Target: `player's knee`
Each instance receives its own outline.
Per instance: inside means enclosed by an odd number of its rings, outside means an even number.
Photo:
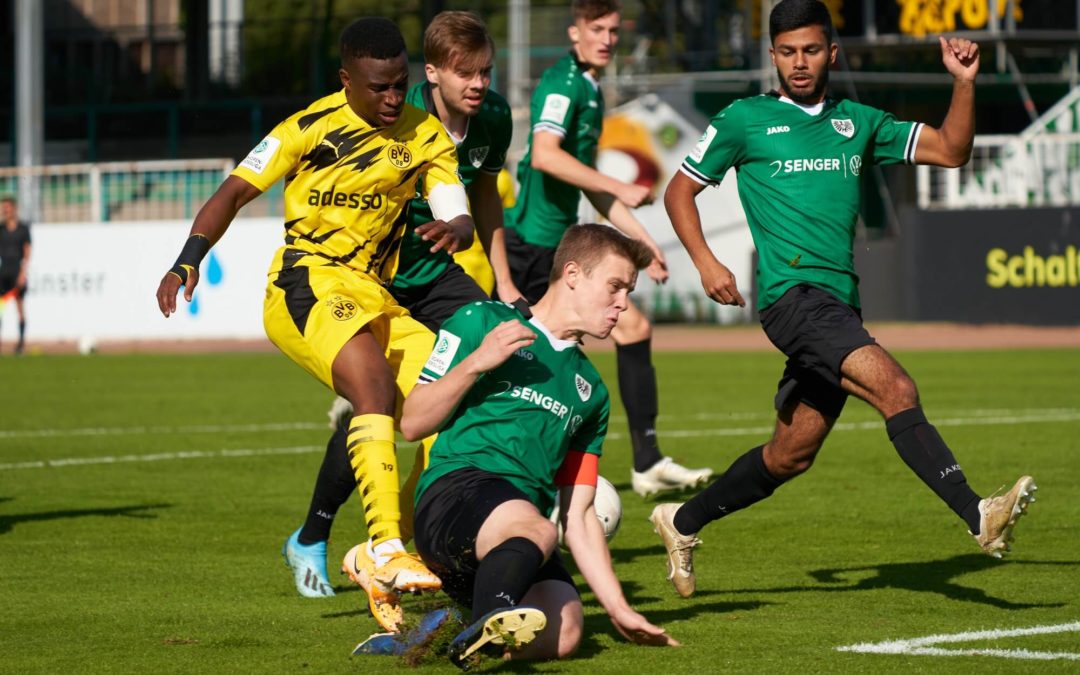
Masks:
[[[646,316],[639,311],[629,311],[623,313],[619,318],[614,334],[620,344],[632,344],[651,338],[651,325]]]
[[[580,620],[564,620],[560,628],[559,636],[555,658],[566,658],[572,656],[580,646],[583,635],[583,622]]]
[[[538,518],[530,523],[529,533],[525,535],[537,545],[541,550],[546,558],[550,557],[554,551],[558,542],[558,534],[555,524],[546,519]]]
[[[908,376],[904,375],[893,380],[890,393],[892,398],[901,410],[917,406],[919,402],[918,390],[914,380]]]
[[[821,441],[813,440],[806,440],[795,443],[790,442],[779,444],[770,443],[765,449],[764,458],[767,470],[776,478],[786,480],[793,478],[805,472],[811,468],[822,445]]]

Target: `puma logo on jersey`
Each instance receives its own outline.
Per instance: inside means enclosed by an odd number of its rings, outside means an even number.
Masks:
[[[324,138],[320,141],[319,146],[325,146],[330,148],[333,153],[335,158],[340,158],[339,151],[340,146],[341,142],[336,145],[332,143],[328,140]]]
[[[769,127],[767,131],[767,135],[771,135],[779,133],[786,133],[790,132],[790,127],[785,125],[780,125],[778,126],[773,126]]]

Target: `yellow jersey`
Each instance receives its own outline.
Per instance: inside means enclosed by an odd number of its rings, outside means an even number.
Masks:
[[[387,284],[394,277],[400,240],[406,228],[406,206],[415,195],[420,177],[425,200],[438,184],[461,184],[455,147],[438,118],[406,103],[398,120],[390,127],[373,127],[351,110],[343,90],[320,99],[277,125],[231,173],[263,191],[284,176],[285,248],[284,255],[277,255],[269,273],[279,272],[283,265],[340,264]],[[308,255],[318,258],[299,262]]]

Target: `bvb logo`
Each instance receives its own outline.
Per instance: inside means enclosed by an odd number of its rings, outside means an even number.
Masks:
[[[387,153],[389,161],[397,168],[402,169],[409,167],[412,162],[412,158],[411,151],[403,144],[397,143],[390,146]]]
[[[331,313],[334,319],[340,321],[346,321],[352,318],[356,315],[358,307],[356,302],[350,298],[335,296],[329,303],[331,306]]]

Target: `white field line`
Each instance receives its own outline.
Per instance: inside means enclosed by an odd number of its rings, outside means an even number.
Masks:
[[[137,454],[45,460],[0,464],[0,471],[23,469],[55,468],[59,467],[139,462],[150,462],[191,459],[224,458],[304,454],[324,451],[326,446],[296,446],[292,447],[247,449],[224,449],[213,451],[186,451],[145,454]]]
[[[166,426],[133,426],[74,428],[69,429],[57,428],[14,430],[0,430],[0,439],[147,435],[242,433],[259,433],[269,431],[299,431],[329,429],[327,422],[292,422],[284,423]],[[1007,424],[1048,421],[1072,421],[1080,419],[1080,408],[1037,408],[1033,409],[977,409],[948,411],[952,418],[930,419],[937,426],[960,426],[974,423]],[[660,415],[660,421],[690,421],[774,419],[775,414],[770,412],[737,413],[704,412],[684,415]],[[662,430],[661,434],[683,437],[723,435],[748,435],[772,431],[771,425],[765,426],[719,429]],[[842,431],[883,427],[883,422],[875,421],[839,423],[833,429]],[[625,421],[625,416],[613,415],[611,421]],[[622,438],[626,434],[615,436],[609,434],[609,438]]]
[[[985,656],[1005,658],[1036,660],[1080,660],[1080,652],[1045,652],[1022,649],[971,648],[947,649],[931,646],[941,644],[987,640],[994,640],[1004,638],[1072,632],[1080,632],[1080,621],[1062,624],[1038,626],[1006,630],[1000,629],[936,635],[918,638],[870,643],[863,643],[838,647],[837,651],[876,654],[951,656]]]
[[[70,437],[106,436],[113,435],[146,435],[251,432],[328,429],[327,423],[306,422],[301,423],[236,424],[226,425],[157,426],[111,427],[83,428],[64,429],[60,428],[19,430],[0,430],[0,439],[15,438]]]
[[[192,451],[42,460],[0,464],[0,471],[81,465],[230,457],[237,456],[266,456],[312,452],[322,448],[318,446],[232,450]],[[73,435],[78,431],[91,431],[95,435],[150,433],[161,434],[243,432],[286,430],[326,429],[325,425],[312,423],[284,423],[286,424],[200,426],[184,427],[126,427],[74,430],[38,430],[30,432],[41,436],[54,435],[58,436]],[[993,411],[996,416],[981,416],[977,414],[971,416],[934,419],[933,423],[937,426],[1010,425],[1038,423],[1080,421],[1080,409],[1047,409],[1024,411]],[[682,438],[760,435],[772,433],[773,425],[748,427],[663,430],[663,437]],[[884,430],[883,421],[868,421],[855,423],[837,423],[834,431]],[[627,433],[613,432],[607,435],[607,439],[616,440],[627,438]],[[18,432],[8,432],[14,437]]]
[[[1001,412],[996,416],[974,416],[943,418],[930,418],[931,423],[939,427],[989,425],[1011,425],[1036,423],[1080,421],[1080,409],[1049,409],[1044,411],[1033,411],[1023,414],[1016,414],[1017,411]],[[773,424],[759,426],[727,428],[659,430],[658,435],[662,437],[685,438],[771,434],[773,430]],[[884,420],[846,423],[840,422],[834,425],[833,431],[845,431],[884,430]],[[623,439],[628,435],[619,431],[607,434],[608,439]]]

